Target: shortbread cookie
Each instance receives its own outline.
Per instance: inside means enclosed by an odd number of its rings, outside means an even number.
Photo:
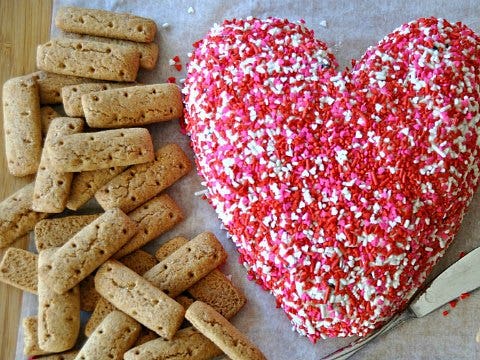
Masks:
[[[38,261],[38,255],[22,249],[11,247],[6,250],[6,251],[0,264],[0,281],[25,291],[35,294],[37,294],[38,272],[37,273]]]
[[[185,308],[183,309],[187,309],[195,300],[188,296],[184,295],[180,295],[176,297],[175,296],[175,301],[182,305]]]
[[[166,83],[168,84],[159,84],[136,86],[120,89],[113,89],[104,91],[94,92],[82,96],[82,106],[88,126],[96,128],[116,128],[136,126],[141,126],[153,123],[171,120],[182,116],[183,110],[183,106],[181,92],[178,86],[174,84]]]
[[[151,162],[154,158],[153,145],[151,136],[148,130],[144,128],[130,128],[69,135],[47,144],[48,151],[51,163],[54,168],[60,171],[69,172],[75,172],[88,171],[108,168],[116,166],[123,166]]]
[[[139,54],[135,49],[113,44],[82,40],[64,39],[54,39],[37,47],[37,67],[42,70],[64,75],[70,75],[102,80],[133,82],[136,78],[139,66]]]
[[[138,274],[142,276],[146,272],[156,265],[158,262],[154,256],[145,251],[141,250],[137,250],[120,259],[120,262]]]
[[[179,146],[175,144],[169,144],[156,151],[155,161],[134,166],[126,170],[101,188],[96,192],[95,197],[99,204],[105,209],[120,207],[123,211],[128,212],[136,208],[158,194],[163,190],[171,185],[189,172],[192,166],[190,161],[187,156]]]
[[[123,359],[123,355],[135,342],[140,332],[141,328],[140,324],[129,316],[119,311],[113,311],[105,318],[83,346],[75,359],[82,360],[91,360],[110,359],[119,360]]]
[[[231,318],[239,312],[241,308],[245,305],[246,299],[242,292],[232,284],[232,283],[220,270],[216,269],[187,289],[187,292],[197,300],[199,300],[213,307],[218,312],[227,319]]]
[[[140,275],[142,275],[158,263],[154,256],[142,250],[137,250],[121,259],[120,261],[125,265]],[[85,326],[85,335],[89,336],[98,325],[109,313],[115,309],[115,307],[105,299],[99,295],[99,298],[95,306],[92,314]]]
[[[100,296],[91,315],[88,320],[85,326],[84,332],[87,337],[89,337],[106,316],[116,309],[113,305],[104,298]]]
[[[43,356],[35,357],[36,360],[73,360],[75,359],[77,354],[78,354],[78,350],[71,350],[73,351],[69,351],[56,354],[47,355]]]
[[[57,74],[52,72],[39,71],[31,74],[36,81],[38,85],[40,98],[40,104],[44,105],[57,104],[61,104],[62,102],[61,91],[62,87],[72,85],[80,84],[86,82],[91,82],[93,80],[77,76],[73,76]]]
[[[20,237],[26,234],[33,229],[36,223],[47,216],[47,213],[41,213],[31,210],[33,194],[34,184],[30,183],[17,191],[7,198],[0,202],[0,248],[7,247]]]
[[[150,241],[156,238],[173,227],[178,223],[183,220],[183,214],[181,210],[172,198],[166,194],[162,194],[152,199],[128,214],[131,219],[137,222],[139,229],[136,235],[119,250],[113,257],[118,259],[142,247]]]
[[[53,247],[58,247],[62,246],[74,235],[84,227],[96,219],[101,214],[94,214],[92,215],[76,215],[53,219],[45,219],[36,224],[34,232],[36,247],[38,251]],[[94,310],[96,304],[100,296],[94,288],[93,275],[89,275],[79,283],[80,301],[81,310],[90,312]]]
[[[39,347],[43,350],[51,352],[59,352],[69,350],[75,345],[80,327],[80,300],[78,287],[74,287],[64,293],[60,294],[53,290],[43,277],[39,277],[38,282],[38,333]],[[52,248],[41,251],[39,255],[39,269],[53,262],[59,248]]]
[[[81,310],[89,312],[93,312],[98,302],[101,297],[95,289],[94,278],[95,272],[89,275],[79,283],[80,299],[80,304]]]
[[[156,251],[154,255],[159,262],[163,261],[168,256],[188,242],[187,238],[181,236],[177,236],[169,240],[161,245]]]
[[[60,114],[55,111],[52,107],[48,106],[44,106],[40,108],[41,117],[41,121],[42,135],[45,137],[47,135],[48,129],[53,119],[57,118],[55,117],[60,117]]]
[[[124,356],[124,360],[156,360],[160,359],[177,360],[208,360],[222,354],[222,351],[212,342],[198,331],[190,327],[177,331],[172,340],[167,340],[160,338],[156,339],[135,347],[126,352]]]
[[[77,210],[92,198],[97,190],[107,183],[117,175],[124,171],[126,167],[122,166],[117,166],[104,169],[82,172],[74,175],[71,186],[69,198],[66,205],[67,208],[73,210]]]
[[[177,250],[144,274],[144,278],[152,283],[171,297],[176,297],[221,264],[226,260],[227,255],[223,247],[213,233],[205,232],[200,234]]]
[[[114,260],[109,260],[99,268],[95,277],[95,283],[97,291],[107,300],[112,303],[115,307],[129,315],[151,330],[155,331],[158,335],[168,339],[171,339],[182,323],[185,310],[183,307],[142,277],[129,268]]]
[[[91,82],[87,83],[63,87],[61,91],[62,101],[64,108],[66,114],[73,117],[84,116],[81,99],[82,95],[89,94],[89,93],[102,91],[130,86],[132,85],[128,83],[95,83]]]
[[[251,360],[266,359],[259,349],[243,334],[221,315],[208,305],[200,301],[196,301],[186,310],[186,317],[196,329],[218,346],[227,356],[233,360]]]
[[[143,326],[139,336],[135,342],[132,346],[132,348],[138,346],[139,346],[145,343],[158,338],[158,336],[155,332]]]
[[[157,28],[153,20],[125,13],[117,13],[109,11],[96,9],[90,9],[75,7],[61,7],[58,11],[55,17],[55,25],[62,30],[70,32],[112,38],[128,40],[139,42],[152,42],[155,36]]]
[[[40,349],[38,342],[38,321],[37,316],[30,316],[26,317],[22,320],[23,331],[24,337],[24,354],[27,356],[32,356],[48,354],[50,352]]]
[[[116,39],[105,37],[86,35],[71,33],[64,33],[63,36],[73,39],[82,39],[90,41],[95,41],[108,43],[112,43],[128,47],[132,47],[136,49],[140,54],[140,68],[143,68],[147,70],[153,70],[158,60],[159,48],[158,44],[154,42],[144,43],[126,40]]]
[[[69,239],[84,227],[89,224],[100,216],[100,214],[94,214],[90,215],[75,215],[52,219],[45,219],[40,221],[35,225],[34,234],[36,248],[39,252],[47,248],[63,246]]]
[[[5,139],[5,153],[7,162],[8,170],[13,176],[25,176],[36,172],[39,164],[42,150],[41,118],[38,86],[35,80],[30,76],[11,78],[5,82],[3,86],[3,123]]]
[[[76,234],[61,247],[57,251],[50,261],[43,264],[39,264],[39,276],[57,292],[62,293],[75,286],[105,261],[132,237],[137,232],[137,225],[126,215],[119,209],[113,209],[107,211]]]
[[[42,153],[40,164],[36,175],[33,198],[32,207],[33,211],[52,213],[59,213],[64,210],[70,190],[70,186],[72,181],[73,173],[59,171],[51,166],[49,153],[46,148]],[[84,123],[83,119],[77,118],[60,117],[53,120],[49,128],[45,141],[45,145],[47,148],[49,143],[57,141],[65,136],[77,133],[83,131]]]

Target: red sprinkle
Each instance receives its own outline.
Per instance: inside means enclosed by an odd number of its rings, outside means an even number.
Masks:
[[[176,83],[176,78],[174,77],[170,77],[167,79],[168,83]]]
[[[443,316],[447,316],[449,313],[449,311],[448,310],[444,310],[442,313]]]
[[[181,71],[182,69],[182,65],[178,63],[177,63],[174,65],[177,71]]]
[[[458,302],[458,300],[456,299],[449,302],[451,308],[455,308]]]
[[[464,300],[465,299],[470,297],[470,293],[463,293],[460,295],[460,299]]]
[[[460,251],[459,258],[460,259],[464,257],[466,253],[463,251],[461,253]]]

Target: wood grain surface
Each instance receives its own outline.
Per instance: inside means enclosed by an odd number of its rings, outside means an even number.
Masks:
[[[9,78],[33,72],[35,68],[36,45],[49,40],[52,6],[52,0],[0,0],[0,81],[2,85]],[[22,298],[22,292],[0,282],[0,359],[5,360],[14,359]],[[4,147],[3,112],[0,108],[2,123],[0,141],[0,200],[4,199],[20,187],[33,180],[33,176],[22,178],[17,178],[9,174],[7,170]],[[26,236],[12,245],[16,247],[25,247],[27,243]],[[0,257],[3,257],[5,250],[0,250]]]

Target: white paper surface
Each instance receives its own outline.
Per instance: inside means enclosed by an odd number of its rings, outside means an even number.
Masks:
[[[327,42],[333,49],[341,68],[349,65],[352,58],[359,58],[369,45],[374,45],[384,36],[403,23],[424,16],[444,17],[452,22],[461,21],[480,33],[480,1],[444,1],[426,0],[422,2],[391,1],[382,3],[371,1],[266,1],[223,2],[218,0],[201,2],[193,0],[183,1],[167,0],[159,1],[55,0],[54,5],[54,14],[61,5],[72,5],[131,13],[151,18],[157,22],[159,28],[156,39],[160,46],[160,61],[154,72],[141,71],[139,81],[146,83],[165,82],[171,75],[179,79],[185,76],[187,56],[193,42],[203,37],[214,23],[221,23],[225,18],[253,16],[263,18],[271,16],[287,18],[292,21],[305,19],[307,26],[315,31],[317,37]],[[332,339],[320,341],[315,345],[291,330],[290,324],[282,310],[275,308],[274,298],[254,283],[247,280],[245,269],[239,264],[236,250],[224,231],[220,230],[220,224],[215,213],[205,200],[194,196],[194,192],[202,189],[198,176],[195,171],[180,181],[167,191],[180,205],[186,216],[185,221],[147,246],[151,252],[163,242],[176,235],[183,235],[190,238],[205,230],[213,231],[222,242],[229,254],[229,260],[222,270],[227,274],[231,274],[233,282],[245,292],[248,302],[244,309],[233,319],[233,323],[247,335],[263,352],[269,360],[314,360],[348,343],[353,339]],[[480,291],[476,291],[469,298],[459,302],[455,308],[446,305],[424,318],[412,320],[372,343],[351,359],[480,359],[480,344],[475,342],[475,336],[480,325]],[[434,270],[436,274],[458,258],[461,251],[467,252],[480,245],[480,192],[477,192],[459,234],[447,253]],[[193,160],[193,154],[189,147],[189,139],[180,133],[177,121],[150,126],[156,147],[169,142],[178,142]],[[25,294],[21,317],[36,314],[36,296]],[[183,70],[179,72],[167,62],[177,54],[181,59]],[[16,359],[23,359],[23,334],[20,328]],[[98,204],[91,202],[84,212],[99,210]],[[52,26],[52,37],[60,33]],[[168,29],[161,28],[163,23],[169,23]],[[443,310],[449,310],[448,316],[441,315]],[[192,14],[187,11],[190,6],[195,10]]]

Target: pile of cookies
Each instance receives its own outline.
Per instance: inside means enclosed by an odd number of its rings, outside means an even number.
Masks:
[[[135,83],[139,67],[153,70],[158,56],[158,46],[153,42],[157,27],[152,20],[132,15],[69,7],[58,10],[55,24],[67,34],[37,47],[37,66],[42,71],[6,81],[3,89],[4,127],[8,171],[15,176],[36,175],[35,180],[0,203],[0,248],[7,247],[34,229],[35,244],[39,254],[12,247],[8,248],[0,265],[0,281],[38,295],[38,316],[24,318],[25,354],[48,359],[209,359],[224,352],[233,359],[263,359],[261,352],[227,321],[245,305],[245,297],[218,268],[226,260],[227,254],[213,233],[203,232],[190,241],[179,236],[163,244],[154,256],[139,249],[184,219],[182,211],[172,198],[161,192],[192,170],[192,163],[177,144],[168,144],[154,151],[151,133],[144,125],[179,118],[184,110],[180,90],[175,84],[140,85]],[[68,216],[46,219],[50,214],[61,213],[66,209],[77,210],[94,197],[105,211],[101,214]],[[84,330],[88,338],[79,351],[73,350],[79,339],[81,310],[93,312]],[[68,117],[60,115],[48,105],[61,104]]]

